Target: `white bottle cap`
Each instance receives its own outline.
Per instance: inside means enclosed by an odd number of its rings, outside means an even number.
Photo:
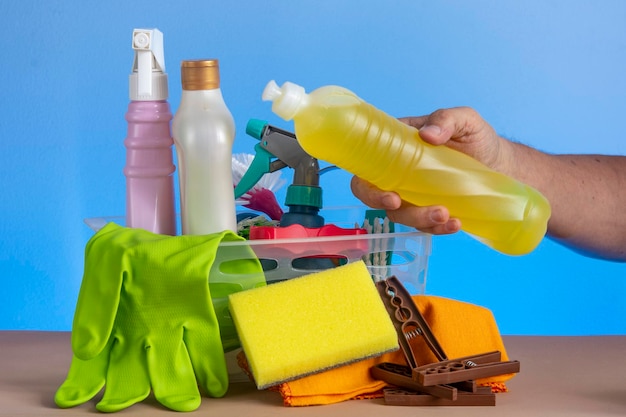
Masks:
[[[135,56],[133,64],[132,72],[129,78],[129,95],[131,100],[136,101],[149,101],[164,100],[168,98],[168,89],[167,76],[165,73],[165,65],[163,47],[163,34],[157,29],[133,29],[132,47],[135,52]]]
[[[308,103],[308,96],[306,93],[304,88],[291,82],[285,82],[280,88],[273,79],[266,86],[262,95],[262,99],[265,101],[272,101],[272,111],[285,120],[291,120],[298,113],[300,109]]]

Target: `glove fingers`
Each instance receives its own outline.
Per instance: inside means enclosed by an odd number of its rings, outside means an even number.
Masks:
[[[98,356],[92,359],[85,361],[73,356],[68,374],[66,379],[56,392],[54,399],[55,403],[61,408],[67,408],[76,406],[85,403],[94,397],[101,389],[105,383],[105,375],[107,370],[108,358],[108,348]]]
[[[170,409],[177,411],[195,411],[200,405],[201,399],[192,365],[187,351],[182,340],[182,328],[179,334],[173,335],[168,339],[155,339],[147,351],[147,358],[151,384],[156,398],[161,404]]]
[[[196,328],[186,328],[184,335],[185,346],[187,347],[196,377],[201,388],[205,391],[207,395],[214,397],[222,397],[226,392],[228,388],[228,372],[225,358],[220,337],[220,331],[216,324],[209,326],[205,324]]]
[[[95,406],[99,411],[106,412],[115,412],[127,408],[136,403],[144,400],[150,394],[150,386],[149,377],[146,370],[145,350],[142,345],[135,342],[131,344],[120,337],[113,345],[110,356],[110,364],[107,373],[107,385],[102,400]]]

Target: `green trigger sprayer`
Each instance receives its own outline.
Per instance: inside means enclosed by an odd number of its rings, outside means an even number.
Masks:
[[[324,226],[324,219],[319,215],[319,211],[322,207],[322,190],[319,186],[319,177],[322,173],[337,167],[333,166],[320,170],[318,160],[305,152],[299,144],[294,134],[272,126],[265,121],[252,118],[247,124],[246,133],[259,141],[255,146],[255,156],[250,166],[235,188],[235,199],[239,198],[254,186],[264,174],[273,172],[288,167],[294,169],[293,183],[288,187],[285,203],[289,208],[288,212],[284,213],[280,220],[280,227],[286,227],[296,223],[308,228],[318,228]]]

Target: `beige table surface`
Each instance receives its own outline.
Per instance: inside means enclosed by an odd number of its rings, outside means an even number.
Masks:
[[[521,372],[508,383],[510,392],[498,395],[496,407],[409,407],[385,406],[382,400],[349,401],[333,405],[293,408],[284,407],[279,394],[267,391],[259,391],[249,382],[233,382],[226,396],[220,399],[203,398],[201,408],[190,414],[206,416],[342,416],[377,417],[408,416],[522,416],[526,417],[545,416],[626,416],[626,336],[590,337],[537,337],[509,336],[504,338],[510,358],[521,361]],[[71,357],[70,334],[63,332],[18,332],[0,331],[0,416],[66,416],[102,414],[95,409],[95,400],[73,409],[59,410],[53,402],[54,393],[65,377]],[[153,416],[178,414],[162,407],[150,396],[147,400],[116,414],[122,416]]]

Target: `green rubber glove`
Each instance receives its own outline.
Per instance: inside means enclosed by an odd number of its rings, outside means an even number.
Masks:
[[[106,385],[103,399],[95,406],[99,411],[110,412],[121,410],[145,399],[152,389],[157,400],[166,407],[178,411],[193,411],[200,405],[201,398],[198,384],[207,396],[222,397],[228,388],[228,377],[217,318],[213,309],[208,279],[220,241],[242,240],[231,232],[202,236],[168,236],[158,235],[139,229],[131,229],[109,223],[88,241],[85,252],[85,269],[72,328],[72,347],[74,355],[66,380],[55,394],[55,402],[62,408],[75,406],[90,400]],[[258,285],[263,276],[260,264],[256,261],[253,281]],[[251,272],[251,264],[249,259],[242,263],[245,272]]]

